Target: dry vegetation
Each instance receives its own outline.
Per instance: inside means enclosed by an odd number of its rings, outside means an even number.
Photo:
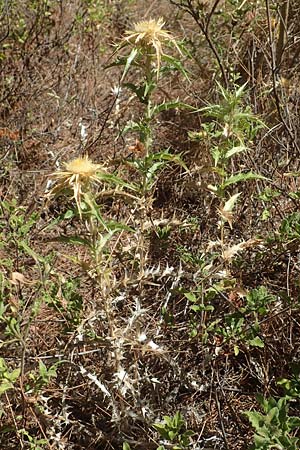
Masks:
[[[178,0],[145,2],[140,0],[1,0],[0,68],[0,158],[0,449],[112,449],[116,450],[221,449],[300,449],[300,361],[299,244],[300,240],[299,185],[300,130],[299,91],[300,8],[297,0]]]

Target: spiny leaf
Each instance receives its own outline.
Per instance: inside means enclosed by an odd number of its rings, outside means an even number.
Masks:
[[[90,243],[88,239],[80,238],[82,237],[74,235],[72,236],[65,236],[61,235],[59,236],[58,236],[49,240],[51,242],[59,242],[71,244],[76,244],[83,245],[89,247],[90,247]]]
[[[234,147],[226,152],[226,158],[229,158],[234,155],[238,153],[240,153],[247,150],[247,147],[242,145],[240,146],[238,146]]]
[[[102,174],[99,174],[98,178],[109,183],[115,184],[117,186],[122,187],[126,187],[126,188],[131,190],[135,190],[135,188],[133,184],[130,184],[118,177],[112,174],[104,173],[100,173]]]
[[[226,212],[232,212],[233,209],[238,198],[241,194],[241,192],[240,192],[231,196],[225,203],[222,209]]]
[[[139,49],[133,48],[131,52],[127,58],[126,61],[125,67],[122,76],[121,81],[122,83],[124,79],[129,70],[130,67],[132,63],[136,57]]]
[[[188,77],[188,72],[185,70],[183,66],[179,60],[169,55],[162,55],[162,59],[174,67],[174,69],[178,70],[184,76],[186,80],[190,82],[189,75]],[[161,69],[161,73],[169,69],[168,68],[162,67]]]
[[[159,113],[163,111],[167,111],[173,109],[195,109],[190,105],[185,103],[178,100],[173,100],[175,101],[165,102],[160,104],[153,107],[152,111],[152,115],[158,114]]]
[[[233,184],[235,184],[243,181],[250,180],[261,179],[266,180],[266,178],[264,176],[254,173],[250,171],[251,172],[241,173],[237,174],[232,176],[225,180],[225,181],[222,185],[222,189],[223,189]]]

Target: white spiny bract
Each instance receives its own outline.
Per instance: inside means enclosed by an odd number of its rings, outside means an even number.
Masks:
[[[84,376],[85,376],[93,382],[102,392],[105,396],[110,397],[111,397],[111,394],[107,389],[102,382],[100,382],[98,378],[94,375],[86,370],[83,366],[80,366],[80,373]]]

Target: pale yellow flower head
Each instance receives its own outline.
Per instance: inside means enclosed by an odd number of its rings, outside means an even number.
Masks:
[[[78,175],[81,177],[85,178],[89,178],[93,177],[101,166],[97,164],[95,164],[86,156],[84,157],[80,157],[70,161],[66,163],[65,164],[66,171],[64,172],[59,172],[62,174],[67,174]]]
[[[83,193],[83,189],[88,190],[91,182],[101,182],[96,172],[104,172],[103,166],[93,163],[86,155],[72,160],[64,164],[66,170],[60,170],[51,174],[51,176],[57,180],[55,186],[50,190],[49,196],[57,195],[59,193],[68,188],[73,190],[74,198],[78,207],[79,213],[81,217],[81,198]]]
[[[176,40],[169,31],[163,29],[165,23],[162,18],[157,19],[159,20],[152,19],[138,22],[134,24],[133,30],[126,31],[127,37],[124,38],[124,41],[129,43],[146,51],[154,49],[156,55],[158,71],[160,67],[161,57],[164,54],[162,48],[162,44],[167,42],[171,42],[177,49],[181,54],[181,52],[176,42]]]

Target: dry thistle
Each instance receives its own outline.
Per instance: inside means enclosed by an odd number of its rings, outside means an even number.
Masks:
[[[91,182],[101,182],[96,172],[104,172],[103,166],[98,164],[94,164],[86,155],[72,160],[64,164],[66,170],[62,170],[52,173],[51,176],[57,180],[54,186],[48,194],[49,197],[57,195],[66,189],[71,189],[78,208],[79,213],[81,218],[81,198],[84,190],[87,191],[90,187]]]
[[[161,59],[161,56],[164,55],[162,48],[162,44],[166,42],[172,43],[181,55],[181,51],[177,44],[176,40],[169,31],[162,29],[165,24],[162,18],[157,19],[159,20],[152,19],[145,21],[141,21],[134,24],[134,29],[126,31],[127,37],[123,38],[125,43],[129,43],[136,47],[140,48],[144,53],[148,53],[153,47],[156,55],[157,65],[157,72],[159,72]]]

